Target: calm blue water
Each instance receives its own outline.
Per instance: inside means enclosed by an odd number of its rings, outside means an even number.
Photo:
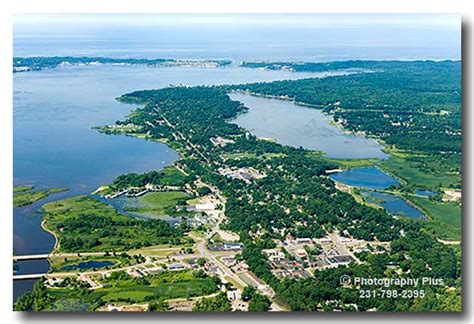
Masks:
[[[403,199],[395,195],[387,193],[376,192],[372,191],[362,191],[361,193],[363,197],[371,197],[376,199],[378,204],[385,208],[390,214],[395,215],[400,215],[412,218],[417,218],[425,216],[420,210],[410,205]]]
[[[103,268],[108,266],[112,266],[116,263],[112,261],[85,261],[87,262],[82,262],[77,264],[73,264],[65,266],[60,270],[62,270],[66,271],[78,269],[84,269]]]
[[[45,260],[25,260],[23,261],[19,261],[15,262],[16,274],[40,274],[48,272],[50,267],[49,262]],[[18,280],[14,281],[13,300],[15,300],[22,294],[27,291],[32,290],[33,285],[36,280]]]
[[[343,183],[347,185],[358,187],[363,187],[373,189],[385,189],[392,185],[398,185],[398,181],[393,178],[385,173],[374,167],[365,167],[361,168],[355,168],[336,173],[331,173],[330,178],[336,181]]]
[[[423,196],[428,197],[436,195],[436,193],[425,189],[416,189],[415,192],[418,196],[419,195]]]
[[[258,137],[271,138],[281,144],[296,147],[303,147],[309,149],[323,151],[329,158],[387,158],[386,154],[382,152],[382,146],[375,140],[348,134],[336,126],[332,124],[332,117],[323,114],[321,110],[297,105],[290,101],[258,97],[239,93],[233,93],[229,95],[231,99],[243,102],[250,109],[245,113],[240,115],[232,121]]]
[[[43,262],[43,260],[22,260],[24,261],[19,261],[15,262],[17,273],[18,274],[28,274],[45,273],[49,270],[49,266],[48,262]]]

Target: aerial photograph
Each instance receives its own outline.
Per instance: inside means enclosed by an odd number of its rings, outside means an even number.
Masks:
[[[462,313],[462,140],[461,15],[449,14],[125,14],[86,13],[24,14],[13,15],[13,236],[12,267],[13,312],[423,312]]]

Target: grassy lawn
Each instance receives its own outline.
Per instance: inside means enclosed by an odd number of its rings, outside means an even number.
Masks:
[[[152,216],[159,216],[166,215],[175,210],[175,208],[178,203],[180,199],[186,198],[185,193],[181,192],[151,192],[137,198],[140,207],[127,207],[126,210],[132,212],[143,213]]]
[[[432,201],[426,198],[409,196],[408,198],[430,216],[431,220],[428,226],[434,230],[439,235],[441,239],[452,240],[460,240],[461,236],[461,208],[453,203],[443,203]]]

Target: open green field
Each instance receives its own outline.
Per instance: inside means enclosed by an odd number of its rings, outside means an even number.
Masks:
[[[162,300],[178,298],[186,298],[206,295],[214,292],[212,288],[212,280],[208,279],[196,279],[188,282],[164,283],[158,285],[125,287],[104,288],[102,291],[106,293],[102,298],[103,301],[108,302],[126,302],[139,303],[144,302],[150,299],[157,300]]]
[[[458,205],[451,203],[440,203],[430,200],[426,198],[416,197],[412,197],[416,204],[425,210],[436,219],[456,228],[461,228],[461,209]]]
[[[338,159],[328,158],[328,160],[338,165],[343,168],[352,168],[370,166],[380,161],[379,159],[375,158],[354,159]]]
[[[460,242],[461,240],[461,233],[460,229],[456,229],[438,221],[432,220],[433,221],[428,221],[425,225],[425,227],[433,232],[440,240],[451,241]]]
[[[428,223],[428,227],[434,229],[441,239],[450,240],[461,240],[461,222],[462,220],[461,209],[458,205],[451,203],[442,203],[431,200],[427,198],[408,196],[408,197],[412,202],[423,210],[432,219]]]
[[[164,176],[161,182],[165,185],[181,186],[185,184],[186,180],[187,179],[185,175],[173,166],[168,166],[170,167],[167,167],[163,170]]]
[[[165,257],[170,255],[174,255],[184,248],[192,248],[194,244],[188,243],[190,244],[178,244],[160,245],[148,246],[137,249],[130,250],[127,252],[131,255],[145,255],[157,257]]]
[[[139,207],[126,207],[127,211],[143,214],[150,216],[159,216],[166,215],[170,213],[175,211],[175,207],[178,205],[179,201],[186,198],[185,193],[181,192],[151,192],[137,198]]]
[[[67,191],[67,188],[54,188],[42,190],[34,191],[29,191],[34,188],[31,186],[22,186],[18,187],[15,187],[13,191],[14,192],[13,201],[13,205],[15,208],[24,206],[29,205],[35,202],[45,198],[52,194]]]
[[[221,281],[216,277],[210,277],[202,272],[201,273],[188,270],[183,271],[167,271],[162,273],[151,280],[151,286],[156,287],[155,294],[159,299],[164,299],[183,298],[207,295],[216,292],[218,289],[218,283]]]
[[[412,185],[419,188],[426,188],[434,191],[440,187],[438,186],[451,188],[456,187],[460,180],[460,175],[451,175],[444,173],[434,173],[422,171],[420,163],[410,161],[404,158],[392,155],[390,158],[378,164],[381,169],[395,175]]]

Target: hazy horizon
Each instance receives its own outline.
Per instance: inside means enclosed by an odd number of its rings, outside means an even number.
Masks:
[[[461,20],[459,15],[425,14],[215,14],[45,14],[41,15],[15,15],[14,20],[14,56],[55,55],[131,57],[155,57],[200,59],[207,58],[243,60],[265,60],[322,61],[356,59],[400,59],[404,60],[425,59],[461,59]]]

